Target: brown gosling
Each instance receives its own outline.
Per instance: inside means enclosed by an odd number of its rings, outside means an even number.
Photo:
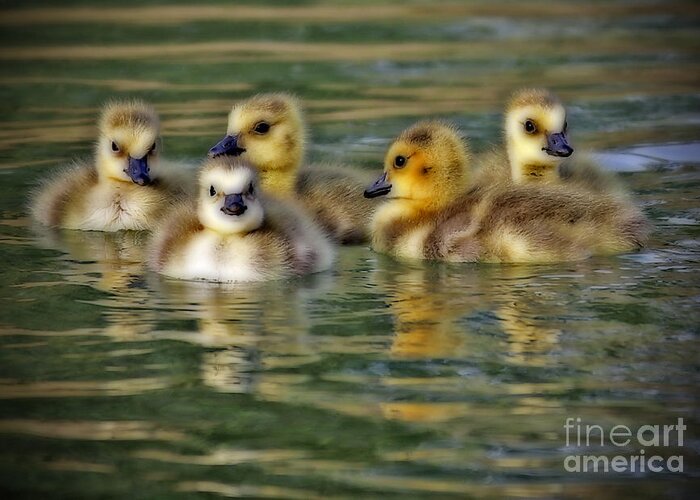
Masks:
[[[594,254],[612,254],[636,250],[646,242],[648,227],[645,217],[633,204],[609,195],[584,192],[561,185],[522,185],[513,184],[469,185],[469,164],[471,156],[465,143],[451,125],[429,121],[416,124],[402,133],[390,147],[384,162],[384,174],[364,192],[368,197],[387,196],[388,201],[377,209],[372,225],[372,249],[401,258],[437,260],[459,262],[551,262],[579,260]]]
[[[29,208],[34,219],[46,226],[82,230],[90,230],[111,232],[122,230],[151,230],[170,207],[182,200],[183,192],[176,184],[167,180],[167,168],[160,164],[161,139],[159,118],[152,106],[141,101],[116,101],[107,104],[103,109],[99,123],[99,134],[94,158],[68,167],[45,179],[30,199]]]
[[[329,242],[311,220],[293,203],[268,197],[261,192],[257,173],[254,168],[239,158],[224,156],[208,160],[202,167],[199,178],[199,194],[196,204],[187,204],[174,211],[154,233],[149,252],[149,264],[152,269],[167,276],[187,280],[205,280],[217,282],[242,282],[278,279],[322,271],[330,267],[334,258],[333,250]]]
[[[361,173],[350,168],[330,165],[302,168],[306,141],[305,123],[299,102],[294,96],[284,93],[258,94],[234,105],[229,115],[227,133],[225,137],[209,150],[209,155],[213,157],[221,155],[241,156],[257,168],[260,174],[262,188],[267,192],[280,196],[299,199],[313,217],[336,242],[347,244],[359,243],[369,240],[369,225],[376,203],[372,200],[363,199],[361,195],[367,180]]]

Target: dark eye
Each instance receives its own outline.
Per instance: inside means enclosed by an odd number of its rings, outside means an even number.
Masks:
[[[209,192],[210,196],[214,196],[216,195],[216,191],[214,187],[212,186],[210,186]]]
[[[111,144],[111,148],[113,152],[119,152],[120,150],[120,149],[116,142],[112,141]]]
[[[394,166],[397,168],[401,168],[405,166],[406,162],[406,157],[402,156],[397,156],[394,161]]]
[[[566,132],[568,128],[568,122],[565,121],[563,131]]]
[[[254,187],[252,181],[249,186],[248,193],[250,195],[254,195]]]
[[[270,128],[269,124],[265,122],[259,122],[259,123],[255,125],[254,130],[255,132],[260,134],[264,134],[268,132]]]
[[[156,150],[157,146],[158,145],[154,142],[150,149],[149,153],[154,153]]]
[[[537,128],[535,124],[532,120],[526,120],[524,124],[525,131],[530,134],[532,134],[536,132]]]

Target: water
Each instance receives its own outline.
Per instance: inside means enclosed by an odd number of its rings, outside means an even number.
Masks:
[[[447,498],[591,498],[690,496],[698,474],[698,349],[700,230],[700,62],[697,39],[700,12],[694,3],[509,3],[463,3],[442,9],[417,2],[339,2],[261,7],[257,2],[213,3],[205,8],[128,1],[105,10],[78,1],[50,7],[33,1],[0,13],[0,253],[0,489],[10,498],[193,498],[201,496],[284,498],[436,497]],[[111,96],[138,96],[154,102],[163,119],[166,157],[197,159],[223,134],[229,104],[258,90],[293,90],[305,100],[312,129],[311,160],[341,160],[377,172],[388,141],[416,119],[436,115],[457,121],[477,151],[500,137],[500,107],[510,91],[523,85],[545,85],[557,90],[568,104],[575,147],[596,150],[604,163],[621,174],[656,226],[649,248],[641,253],[548,266],[401,264],[362,247],[343,248],[334,271],[297,280],[226,288],[165,280],[142,269],[143,234],[53,233],[31,226],[24,204],[28,189],[49,169],[91,152],[96,109]],[[563,424],[575,417],[603,427],[686,423],[684,446],[646,447],[646,455],[684,456],[684,472],[571,473],[563,469],[567,455],[639,455],[639,445],[567,448]]]

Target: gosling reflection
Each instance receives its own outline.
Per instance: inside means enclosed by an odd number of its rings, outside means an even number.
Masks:
[[[92,231],[81,231],[34,228],[38,245],[44,248],[61,251],[65,254],[60,259],[62,266],[58,274],[69,284],[87,286],[107,294],[98,294],[92,302],[107,306],[103,309],[102,317],[107,323],[100,330],[100,334],[124,341],[138,339],[151,332],[157,320],[157,313],[151,306],[151,302],[144,278],[144,249],[148,233],[139,231],[123,231],[111,233]]]
[[[468,295],[450,293],[457,285],[450,276],[448,266],[418,263],[408,270],[405,265],[397,268],[393,262],[380,258],[380,266],[375,274],[379,287],[385,294],[387,303],[394,320],[394,333],[389,351],[392,358],[405,360],[461,358],[469,354],[469,332],[458,325],[458,320],[469,313],[474,305]],[[463,403],[443,402],[379,401],[379,412],[385,419],[425,424],[448,421],[467,414],[467,408]],[[381,382],[389,387],[396,382],[388,377]],[[429,378],[415,383],[427,385],[435,382]]]
[[[545,366],[549,363],[548,355],[557,345],[561,330],[547,325],[546,321],[539,320],[534,316],[538,308],[533,302],[524,301],[514,297],[509,302],[498,307],[496,313],[501,327],[508,337],[507,346],[511,363],[519,365],[532,366]]]
[[[472,306],[464,296],[449,293],[452,284],[444,267],[428,265],[396,272],[387,271],[378,273],[382,278],[381,285],[386,294],[387,301],[395,322],[394,335],[390,350],[392,356],[399,358],[442,358],[461,357],[467,350],[467,336],[463,330],[456,325],[456,321],[470,311]]]
[[[493,280],[490,292],[495,314],[501,328],[507,337],[505,344],[509,363],[522,366],[541,367],[551,363],[549,355],[557,345],[562,331],[551,318],[556,312],[556,304],[550,304],[546,293],[542,292],[542,281],[537,270],[531,266],[519,266],[506,266],[499,270],[499,280]],[[538,316],[542,311],[550,311],[549,317]]]
[[[493,362],[538,367],[550,364],[549,354],[557,345],[561,331],[550,318],[538,318],[536,311],[548,310],[547,295],[540,294],[541,284],[534,266],[474,266],[466,284],[464,269],[442,264],[417,264],[411,269],[380,259],[380,266],[375,275],[394,320],[394,333],[390,349],[391,357],[406,360],[464,360],[477,356],[481,358],[494,357]],[[387,419],[428,424],[466,418],[475,410],[473,404],[448,399],[440,402],[385,401],[379,403],[380,413]],[[426,386],[436,385],[444,390],[450,384],[459,384],[462,378],[456,374],[448,381],[436,376],[410,380],[411,384]],[[534,398],[522,400],[522,405],[515,404],[511,411],[523,413],[537,412],[542,408],[533,408]],[[490,316],[496,322],[478,321],[479,332],[470,328],[470,316]],[[406,382],[388,376],[382,383],[392,386]]]
[[[134,288],[141,280],[145,255],[144,248],[148,236],[148,232],[136,231],[123,231],[111,233],[91,231],[60,230],[35,227],[34,229],[38,244],[44,248],[61,251],[67,255],[61,259],[66,266],[61,273],[69,282],[91,286],[102,291],[114,293],[124,292]]]
[[[156,287],[165,301],[161,306],[166,317],[194,319],[196,326],[194,330],[162,332],[159,336],[196,344],[208,349],[201,354],[200,379],[204,385],[219,392],[234,393],[252,393],[263,399],[277,400],[290,391],[284,385],[284,378],[266,373],[271,368],[301,364],[315,358],[312,342],[307,338],[310,324],[307,314],[306,300],[318,287],[323,288],[323,279],[317,280],[313,278],[269,283],[217,284],[170,280],[157,277]]]
[[[609,328],[604,319],[585,314],[585,321],[581,321],[580,304],[586,301],[586,294],[594,290],[597,296],[602,296],[605,290],[610,290],[609,300],[613,301],[620,296],[615,290],[629,285],[630,279],[624,267],[607,269],[610,263],[607,259],[593,259],[586,262],[573,263],[565,268],[558,266],[504,266],[500,269],[491,271],[493,277],[489,292],[492,297],[493,309],[501,328],[507,336],[505,344],[509,363],[523,366],[538,367],[553,366],[559,356],[552,356],[553,351],[559,349],[561,345],[597,329]],[[569,282],[580,278],[586,284],[579,289],[575,287],[562,288],[562,282]]]

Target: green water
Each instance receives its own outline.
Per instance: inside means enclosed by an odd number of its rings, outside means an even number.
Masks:
[[[19,9],[0,1],[0,196],[0,490],[5,498],[190,498],[212,496],[255,498],[551,498],[690,497],[697,486],[700,270],[700,8],[693,2],[468,2],[439,6],[418,2],[279,2],[274,9],[255,2],[211,3],[199,8],[130,1],[96,8],[87,2],[25,2]],[[224,133],[229,104],[256,91],[292,90],[304,99],[312,132],[311,160],[340,160],[377,172],[389,140],[418,118],[438,116],[457,121],[477,150],[500,138],[500,108],[509,92],[523,85],[544,85],[556,90],[568,104],[574,147],[602,151],[601,159],[623,177],[656,226],[649,248],[641,253],[549,266],[405,264],[375,254],[365,247],[342,248],[334,271],[298,280],[226,288],[165,280],[141,268],[144,234],[52,233],[31,226],[24,204],[28,190],[45,171],[91,152],[96,111],[110,97],[138,96],[153,102],[162,116],[166,157],[197,159]],[[567,455],[638,455],[640,446],[567,447],[563,425],[568,417],[604,427],[686,423],[684,446],[648,446],[644,453],[684,457],[684,472],[571,473],[563,467]]]

